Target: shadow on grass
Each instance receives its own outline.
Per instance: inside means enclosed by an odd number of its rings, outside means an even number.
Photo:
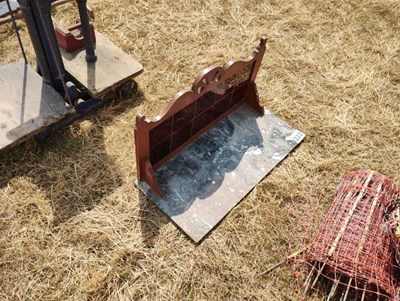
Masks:
[[[108,103],[85,118],[92,128],[85,134],[79,129],[85,122],[80,121],[53,133],[39,147],[33,139],[8,152],[0,155],[0,189],[10,185],[15,185],[17,190],[19,185],[18,181],[25,178],[43,192],[53,208],[53,225],[56,229],[59,224],[68,220],[81,212],[93,209],[105,196],[109,195],[122,184],[121,176],[112,161],[107,154],[104,143],[104,128],[111,124],[121,114],[138,106],[144,99],[143,95],[139,90],[134,96]],[[132,119],[132,129],[135,123]]]
[[[141,224],[141,229],[143,240],[143,244],[147,247],[151,248],[155,246],[156,240],[158,236],[163,225],[169,223],[169,219],[140,189],[138,189],[139,203],[140,206],[139,213]]]

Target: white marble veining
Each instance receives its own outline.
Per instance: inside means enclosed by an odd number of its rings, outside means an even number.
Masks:
[[[140,181],[138,184],[140,189],[186,233],[193,241],[198,242],[247,194],[251,191],[256,184],[260,181],[304,139],[305,135],[301,132],[293,128],[268,111],[264,116],[260,116],[245,104],[200,137],[188,147],[165,164],[157,172],[157,177],[160,185],[166,193],[162,199],[148,187],[147,183]]]

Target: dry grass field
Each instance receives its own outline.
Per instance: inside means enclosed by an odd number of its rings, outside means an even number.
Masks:
[[[338,1],[184,0],[171,1],[141,0],[88,0],[96,15],[95,26],[116,44],[143,64],[146,71],[136,79],[140,88],[137,94],[124,101],[116,101],[84,119],[54,133],[41,145],[32,140],[0,157],[0,300],[299,300],[290,268],[285,267],[268,276],[260,274],[299,246],[296,237],[303,231],[299,225],[312,210],[319,222],[332,201],[336,185],[346,172],[360,168],[375,169],[400,181],[400,2],[396,0],[363,1],[359,0]],[[194,245],[148,200],[133,185],[136,178],[133,132],[136,113],[155,116],[179,90],[190,86],[196,75],[205,67],[234,58],[247,57],[257,45],[261,34],[269,38],[269,47],[257,80],[260,96],[264,105],[293,126],[306,133],[306,140],[246,197],[200,245]],[[11,24],[0,27],[0,63],[11,62],[21,58]],[[78,15],[72,4],[57,8],[56,17],[61,23],[73,20]],[[34,61],[24,25],[19,21],[30,61]],[[320,300],[321,295],[307,299]]]

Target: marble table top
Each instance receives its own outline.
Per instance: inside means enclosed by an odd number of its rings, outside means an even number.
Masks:
[[[157,176],[159,184],[166,193],[162,199],[144,182],[139,180],[138,186],[174,223],[196,243],[200,242],[229,212],[236,205],[276,166],[304,139],[305,135],[292,127],[267,110],[264,116],[260,116],[245,104],[228,116],[157,170]]]

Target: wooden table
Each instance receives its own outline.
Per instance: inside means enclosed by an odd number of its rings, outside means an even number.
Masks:
[[[103,35],[96,31],[96,40],[95,49],[98,61],[91,63],[86,62],[85,57],[85,49],[80,49],[69,53],[62,49],[61,52],[65,68],[76,82],[87,89],[90,95],[95,98],[100,98],[109,92],[119,87],[126,82],[140,74],[143,70],[142,65],[115,45]]]
[[[0,66],[0,150],[10,147],[25,140],[42,131],[49,125],[62,119],[74,113],[75,109],[66,107],[64,99],[50,85],[43,83],[41,76],[36,73],[31,67],[23,62],[18,62]]]

